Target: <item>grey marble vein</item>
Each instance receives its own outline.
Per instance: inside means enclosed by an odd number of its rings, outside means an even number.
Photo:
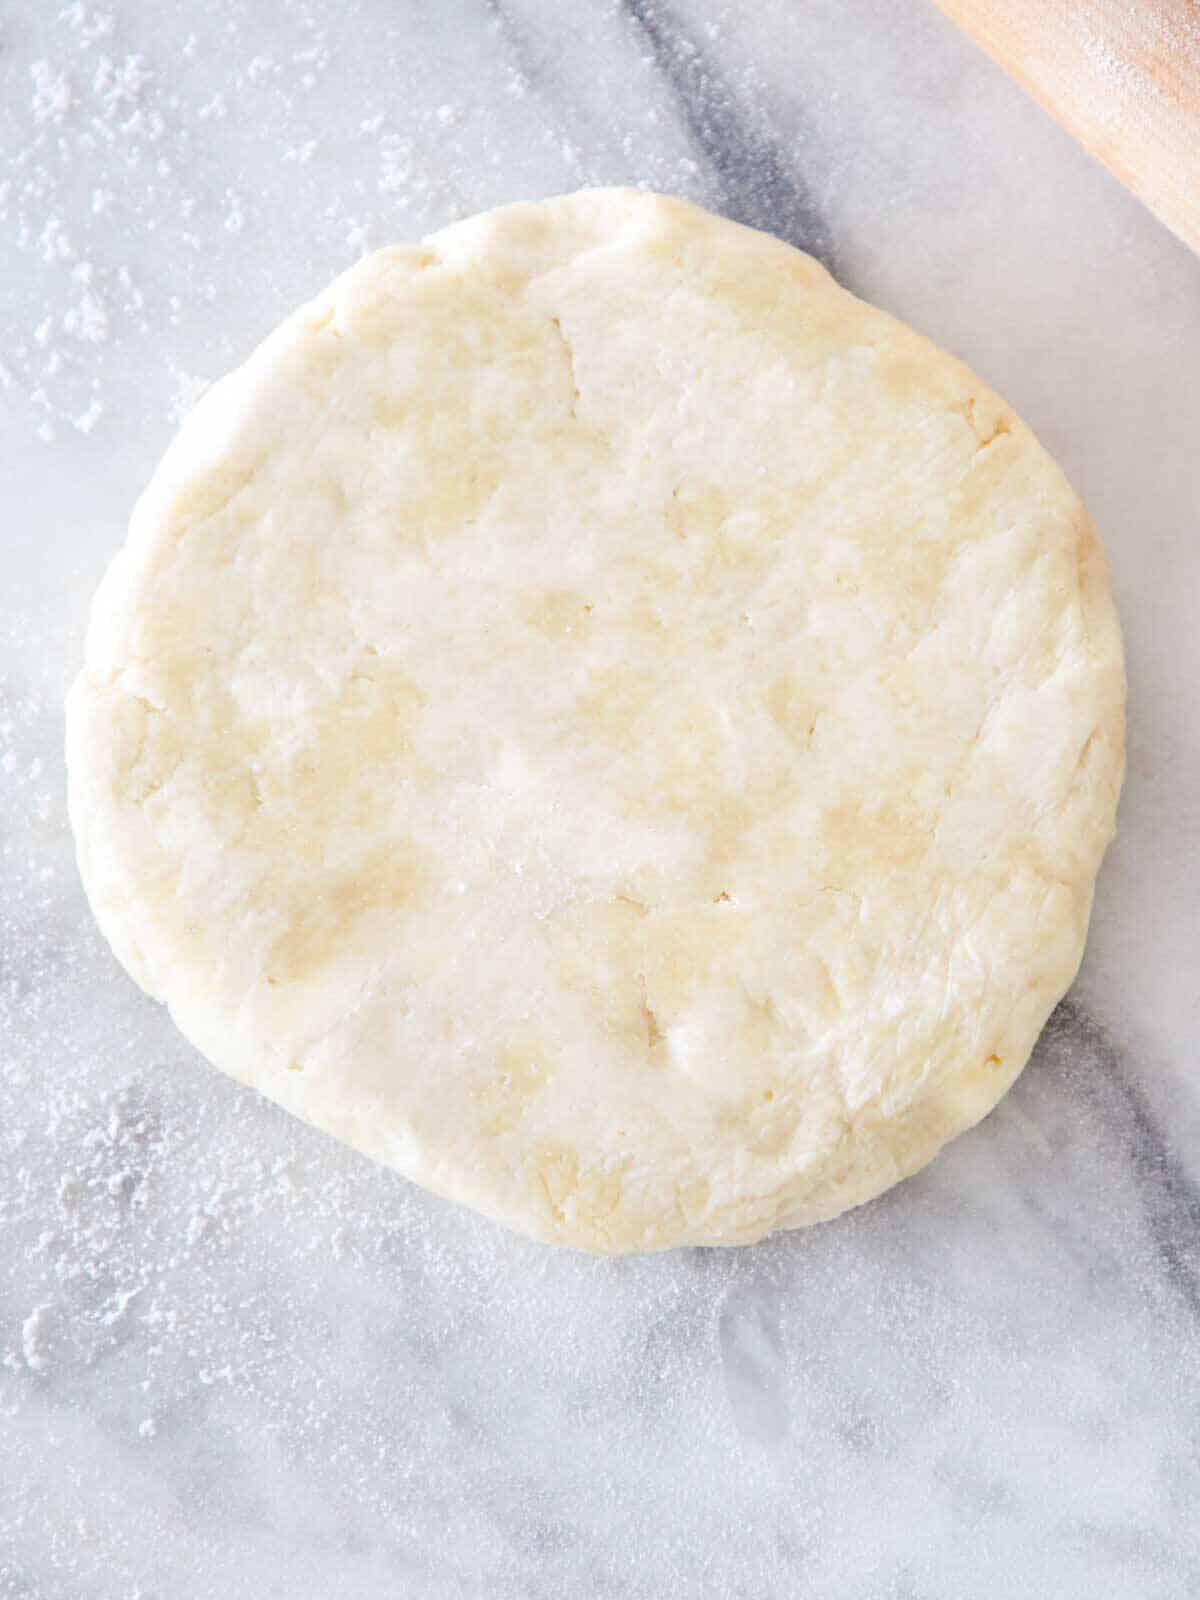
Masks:
[[[1096,1104],[1100,1116],[1123,1130],[1128,1162],[1137,1178],[1139,1200],[1168,1279],[1198,1321],[1197,1336],[1200,1340],[1200,1189],[1183,1164],[1169,1131],[1161,1127],[1137,1084],[1129,1075],[1120,1053],[1097,1022],[1072,998],[1059,1005],[1049,1022],[1039,1046],[1039,1056],[1053,1054],[1067,1060],[1087,1062],[1087,1073],[1077,1073],[1075,1091]]]
[[[621,0],[622,7],[647,43],[657,66],[673,90],[681,119],[701,155],[715,190],[713,206],[732,219],[777,235],[818,258],[840,278],[844,264],[838,261],[828,225],[795,160],[758,122],[722,74],[716,49],[704,46],[662,0]]]

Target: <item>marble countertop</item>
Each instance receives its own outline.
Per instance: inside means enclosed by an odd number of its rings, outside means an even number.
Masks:
[[[1200,1593],[1200,594],[1200,264],[921,0],[434,0],[221,0],[202,8],[166,0],[10,4],[0,31],[0,1588],[2,1600],[376,1600],[830,1596],[850,1600],[1031,1596],[1180,1600]],[[364,250],[494,204],[600,182],[640,182],[686,194],[814,250],[844,281],[963,355],[1032,422],[1082,491],[1109,549],[1126,633],[1131,684],[1129,777],[1082,974],[1012,1096],[920,1177],[840,1222],[739,1252],[694,1251],[610,1263],[547,1251],[422,1194],[210,1072],[117,968],[92,925],[75,872],[63,797],[61,690],[76,665],[89,594],[179,413],[291,308]]]

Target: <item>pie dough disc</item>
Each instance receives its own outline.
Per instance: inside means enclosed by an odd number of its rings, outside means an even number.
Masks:
[[[1001,1098],[1076,971],[1122,778],[1124,680],[1120,637],[1101,551],[1077,497],[1026,426],[960,362],[839,287],[818,263],[773,238],[648,192],[601,190],[496,211],[365,259],[292,317],[192,413],[136,509],[127,543],[103,581],[67,718],[71,810],[88,896],[119,959],[217,1067],[420,1183],[532,1235],[605,1253],[741,1241],[835,1215],[908,1176]]]

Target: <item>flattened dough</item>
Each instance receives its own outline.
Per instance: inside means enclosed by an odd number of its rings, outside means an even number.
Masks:
[[[218,1067],[418,1182],[537,1237],[606,1252],[741,1241],[835,1215],[909,1175],[989,1110],[1014,1080],[1081,958],[1097,869],[1112,830],[1123,766],[1124,666],[1103,556],[1078,499],[1026,426],[958,361],[838,287],[817,263],[774,239],[646,192],[603,190],[500,210],[365,260],[295,315],[200,403],[166,456],[97,597],[83,670],[68,700],[71,810],[91,904],[120,961]]]

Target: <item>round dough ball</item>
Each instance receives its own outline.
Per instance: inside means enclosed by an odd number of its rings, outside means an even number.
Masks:
[[[816,262],[774,239],[647,192],[604,190],[499,210],[365,260],[287,322],[191,415],[136,510],[128,541],[103,583],[69,713],[71,807],[88,894],[119,959],[218,1067],[425,1186],[541,1238],[607,1252],[748,1240],[832,1216],[909,1175],[997,1103],[1076,971],[1122,776],[1124,684],[1120,638],[1100,549],[1077,498],[1025,425],[959,362],[839,288]]]

